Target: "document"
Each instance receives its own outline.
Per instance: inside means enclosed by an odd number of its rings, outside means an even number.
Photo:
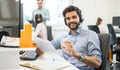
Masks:
[[[37,43],[38,49],[39,47],[42,51],[52,53],[56,53],[57,52],[53,45],[47,40],[44,40],[37,37],[34,37],[34,41]]]

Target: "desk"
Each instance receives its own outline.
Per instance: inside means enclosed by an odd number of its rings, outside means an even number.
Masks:
[[[116,33],[117,41],[117,45],[120,45],[120,33]]]
[[[19,60],[20,62],[19,55],[19,48],[6,48],[0,47],[0,70],[18,70],[19,66]]]
[[[116,33],[116,37],[119,38],[120,38],[120,33]]]
[[[43,55],[37,58],[37,60],[33,60],[34,61],[20,60],[21,61],[14,65],[18,66],[19,64],[23,64],[23,63],[29,63],[29,64],[37,66],[37,67],[41,68],[41,70],[79,70],[79,69],[77,69],[77,68],[62,58],[60,55],[54,53],[48,53],[48,52],[46,52]],[[10,50],[11,51],[11,49],[13,49],[14,50],[20,51],[20,50],[35,50],[35,48],[21,48],[19,49],[19,48],[3,48],[3,47],[0,47],[0,49],[2,49],[3,52],[5,50],[7,49],[7,50]],[[18,67],[19,69],[4,69],[4,70],[32,70],[32,69],[20,66]],[[10,56],[15,59],[17,58],[19,59],[19,56]],[[5,62],[7,60],[9,62],[8,60],[9,60],[10,57],[8,56],[7,57],[9,57],[9,58],[6,58]],[[16,55],[18,54],[18,52],[14,51],[15,54]],[[9,51],[7,55],[9,55]],[[16,61],[19,61],[19,60],[16,60]],[[12,63],[9,63],[9,64],[12,64]],[[10,62],[12,62],[11,60]],[[61,69],[62,67],[63,69]],[[15,63],[17,63],[15,62]],[[1,50],[0,51],[1,51]],[[5,51],[6,52],[6,51]],[[11,54],[11,53],[10,53]],[[6,62],[7,63],[7,62]],[[1,63],[2,64],[2,63]],[[67,67],[66,66],[67,66]],[[66,67],[66,68],[65,68]],[[33,70],[34,70],[34,69]]]
[[[66,61],[58,55],[54,55],[49,53],[44,53],[44,55],[40,56],[37,60],[33,61],[21,61],[20,64],[23,63],[30,63],[28,64],[39,66],[37,67],[41,68],[41,70],[80,70],[78,69]],[[27,70],[30,68],[21,67],[19,68],[22,70]],[[65,66],[66,68],[64,68]],[[68,67],[66,67],[66,66],[67,66]],[[61,69],[62,68],[64,69]],[[30,70],[31,70],[32,69],[30,69]]]

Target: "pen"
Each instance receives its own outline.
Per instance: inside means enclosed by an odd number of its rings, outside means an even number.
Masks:
[[[21,64],[19,65],[25,67],[30,68],[36,70],[42,70],[40,68],[34,65],[32,65],[28,63],[23,63],[25,64]]]
[[[60,70],[70,67],[70,65],[62,67],[61,67],[55,70]]]

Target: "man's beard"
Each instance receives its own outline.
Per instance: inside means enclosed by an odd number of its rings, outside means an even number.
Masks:
[[[72,22],[67,26],[72,30],[77,30],[79,27],[80,23],[78,22]],[[71,24],[75,24],[76,26],[73,28],[70,27]]]

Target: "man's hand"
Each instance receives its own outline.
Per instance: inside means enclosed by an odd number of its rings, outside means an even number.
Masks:
[[[74,55],[74,51],[72,42],[68,40],[66,40],[62,43],[64,44],[60,47],[69,53],[70,55]]]
[[[44,53],[41,49],[37,48],[36,47],[36,51],[39,56],[40,56]]]

